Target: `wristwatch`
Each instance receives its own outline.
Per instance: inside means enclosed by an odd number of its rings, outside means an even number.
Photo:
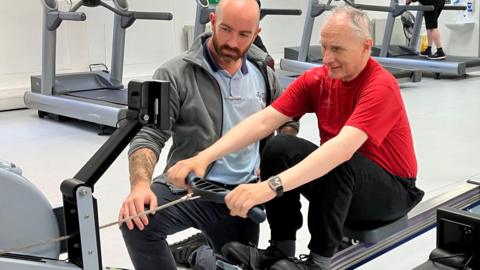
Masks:
[[[279,197],[283,195],[284,189],[283,191],[283,186],[281,178],[277,175],[269,178],[267,181],[268,184],[271,189],[277,193],[276,197]]]

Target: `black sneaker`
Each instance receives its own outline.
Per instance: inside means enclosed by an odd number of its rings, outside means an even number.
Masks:
[[[222,253],[225,258],[229,261],[240,266],[245,270],[263,270],[268,269],[275,263],[280,260],[287,259],[287,256],[276,246],[272,244],[265,250],[261,249],[257,249],[254,245],[245,245],[238,242],[229,242],[222,247]]]
[[[419,54],[422,58],[423,57],[429,58],[432,54],[432,52],[430,48],[429,48],[425,49],[426,50],[420,52]]]
[[[308,255],[303,254],[302,256],[301,254],[299,259],[288,259],[279,261],[273,265],[270,269],[271,270],[322,270],[320,266],[314,263],[311,257]]]
[[[174,243],[169,246],[173,256],[178,267],[179,266],[190,268],[191,266],[189,260],[190,255],[198,248],[203,245],[208,245],[208,242],[203,233],[197,233],[182,241]]]
[[[435,54],[428,56],[428,59],[435,60],[441,60],[446,58],[446,56],[444,52],[442,51],[437,51]]]

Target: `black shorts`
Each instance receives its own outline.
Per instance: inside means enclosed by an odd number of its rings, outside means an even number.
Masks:
[[[426,29],[433,29],[438,28],[438,18],[445,5],[445,0],[422,0],[418,1],[424,6],[431,5],[433,5],[435,10],[431,11],[424,12],[424,14]]]

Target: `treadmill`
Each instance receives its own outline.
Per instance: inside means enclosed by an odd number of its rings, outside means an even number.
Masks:
[[[295,47],[285,48],[284,55],[284,59],[281,60],[280,65],[281,70],[286,71],[288,77],[292,78],[295,73],[301,73],[313,67],[321,65],[322,57],[321,47],[319,45],[315,46],[310,46],[311,37],[315,18],[319,16],[324,12],[332,9],[336,6],[331,5],[332,0],[328,0],[327,4],[320,4],[318,0],[308,0],[307,13],[304,26],[302,38],[300,47]],[[415,69],[409,68],[403,68],[393,67],[392,65],[381,63],[384,67],[395,76],[400,83],[407,82],[419,82],[422,76],[421,72]],[[391,12],[397,12],[397,9],[408,10],[416,10],[420,9],[433,10],[432,6],[419,7],[417,6],[399,6],[395,7],[389,6],[376,6],[372,5],[356,4],[348,0],[344,0],[345,3],[355,8],[372,11]],[[283,76],[282,80],[285,81],[285,77]]]
[[[126,118],[128,93],[122,84],[126,28],[130,27],[137,19],[156,20],[171,20],[173,16],[171,13],[159,12],[145,12],[129,11],[127,0],[113,0],[114,7],[100,0],[81,0],[70,8],[69,12],[59,11],[57,0],[42,0],[43,10],[42,71],[41,75],[31,76],[31,92],[24,93],[24,100],[27,107],[38,110],[39,117],[52,116],[57,120],[61,117],[66,117],[81,120],[98,124],[102,127],[116,127],[119,120]],[[111,69],[97,70],[91,65],[89,72],[83,72],[64,74],[56,74],[56,31],[63,21],[86,21],[86,15],[82,12],[76,12],[81,6],[90,7],[101,6],[113,12],[114,16]]]
[[[417,69],[426,72],[434,73],[437,80],[441,74],[447,74],[457,76],[465,76],[470,72],[480,70],[480,58],[474,57],[470,57],[454,56],[448,55],[446,59],[442,60],[429,60],[423,57],[419,56],[416,49],[418,44],[421,29],[424,10],[420,9],[417,13],[415,18],[414,29],[411,40],[408,46],[391,46],[391,35],[394,27],[395,17],[402,14],[389,13],[388,16],[381,48],[378,48],[372,51],[372,55],[376,56],[375,59],[382,64],[398,68]],[[465,10],[467,6],[455,5],[446,5],[443,10]],[[397,7],[397,0],[391,0],[390,7]]]

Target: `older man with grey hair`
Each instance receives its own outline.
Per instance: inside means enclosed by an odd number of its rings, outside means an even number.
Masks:
[[[390,222],[402,217],[422,199],[424,193],[416,187],[417,166],[410,126],[397,82],[394,77],[370,56],[372,41],[369,32],[369,20],[364,12],[348,7],[338,7],[325,22],[321,30],[321,43],[324,53],[324,65],[305,72],[270,106],[248,118],[232,129],[218,141],[192,158],[178,162],[167,173],[173,177],[183,179],[187,173],[192,171],[203,176],[208,164],[227,154],[261,139],[292,118],[297,119],[307,113],[315,113],[318,119],[320,146],[300,138],[289,136],[277,136],[268,142],[263,152],[260,166],[262,183],[240,185],[227,195],[226,202],[231,214],[245,217],[249,209],[255,205],[266,203],[267,215],[271,230],[271,245],[265,250],[260,250],[234,242],[226,244],[222,250],[227,259],[244,265],[244,269],[302,270],[320,270],[329,269],[331,260],[342,238],[342,231],[345,224],[367,228],[373,226]],[[309,245],[310,255],[303,260],[287,259],[295,255],[296,232],[302,225],[300,194],[309,199],[308,226],[311,237]]]

